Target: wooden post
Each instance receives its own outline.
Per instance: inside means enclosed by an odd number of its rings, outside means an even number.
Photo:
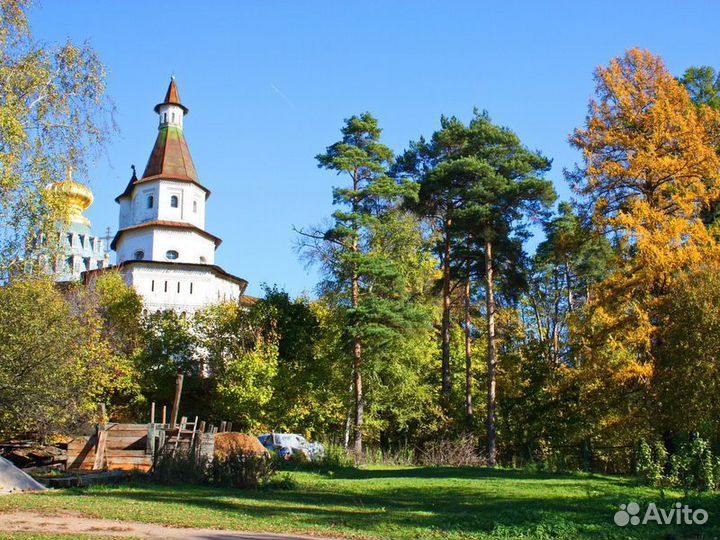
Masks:
[[[164,405],[163,404],[162,413],[162,423],[164,428],[167,422],[166,411],[167,407]]]
[[[222,420],[224,421],[221,421],[219,429],[220,432],[224,432],[226,428],[226,421]]]
[[[155,402],[151,402],[150,422],[152,424],[156,423],[155,422]]]
[[[203,420],[199,422],[198,432],[199,431],[200,433],[204,433],[205,431],[206,422]]]
[[[102,470],[106,465],[106,451],[107,435],[108,435],[106,423],[106,409],[104,403],[99,403],[97,407],[98,417],[99,417],[96,434],[97,442],[94,463],[92,469],[95,470]]]
[[[226,429],[228,432],[232,432],[232,422],[227,422]]]
[[[178,373],[176,379],[176,386],[174,399],[173,406],[171,414],[170,423],[173,429],[176,425],[178,416],[180,400],[182,390],[183,382],[183,374]]]
[[[106,408],[104,403],[98,403],[97,406],[98,420],[98,424],[104,427],[106,422],[107,417],[106,414]]]

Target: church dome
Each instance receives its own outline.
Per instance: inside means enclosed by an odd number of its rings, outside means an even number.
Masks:
[[[67,217],[68,221],[78,223],[85,225],[90,225],[89,219],[82,214],[92,205],[94,198],[92,192],[87,186],[73,180],[71,167],[69,167],[66,179],[61,182],[54,182],[49,187],[50,191],[55,193],[63,200],[68,212]]]

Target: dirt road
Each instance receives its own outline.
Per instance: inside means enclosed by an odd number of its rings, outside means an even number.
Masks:
[[[48,515],[31,512],[14,512],[0,515],[0,532],[14,532],[74,535],[83,535],[101,538],[117,538],[179,540],[307,540],[311,537],[252,533],[242,533],[210,529],[180,528],[168,527],[161,525],[91,518],[76,514],[66,512]]]

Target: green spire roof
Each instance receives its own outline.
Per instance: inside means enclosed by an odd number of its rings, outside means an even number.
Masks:
[[[159,176],[165,178],[170,178],[200,182],[185,139],[181,129],[174,126],[165,126],[160,128],[152,151],[141,180],[151,177]]]

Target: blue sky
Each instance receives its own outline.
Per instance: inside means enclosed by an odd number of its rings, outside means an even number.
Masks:
[[[171,73],[175,73],[183,103],[190,108],[184,131],[202,182],[213,192],[208,202],[207,229],[225,240],[217,252],[217,264],[250,281],[249,294],[260,294],[262,283],[276,284],[294,294],[312,290],[318,278],[295,254],[293,227],[317,223],[332,212],[331,187],[341,182],[335,175],[318,169],[313,157],[338,138],[343,118],[368,110],[380,118],[385,143],[399,153],[409,141],[436,129],[441,113],[468,119],[476,106],[488,110],[494,120],[515,130],[529,147],[539,149],[555,161],[550,176],[562,197],[570,196],[561,172],[578,157],[565,141],[571,130],[582,123],[593,87],[592,69],[636,45],[662,55],[671,71],[679,75],[688,65],[720,65],[719,4],[713,2],[609,1],[526,2],[294,1],[80,1],[42,0],[30,14],[36,39],[50,43],[66,40],[91,42],[108,68],[108,91],[116,106],[120,131],[85,179],[95,193],[95,203],[88,213],[96,232],[117,228],[116,197],[127,183],[132,163],[142,172],[157,133],[153,106],[163,98]]]

